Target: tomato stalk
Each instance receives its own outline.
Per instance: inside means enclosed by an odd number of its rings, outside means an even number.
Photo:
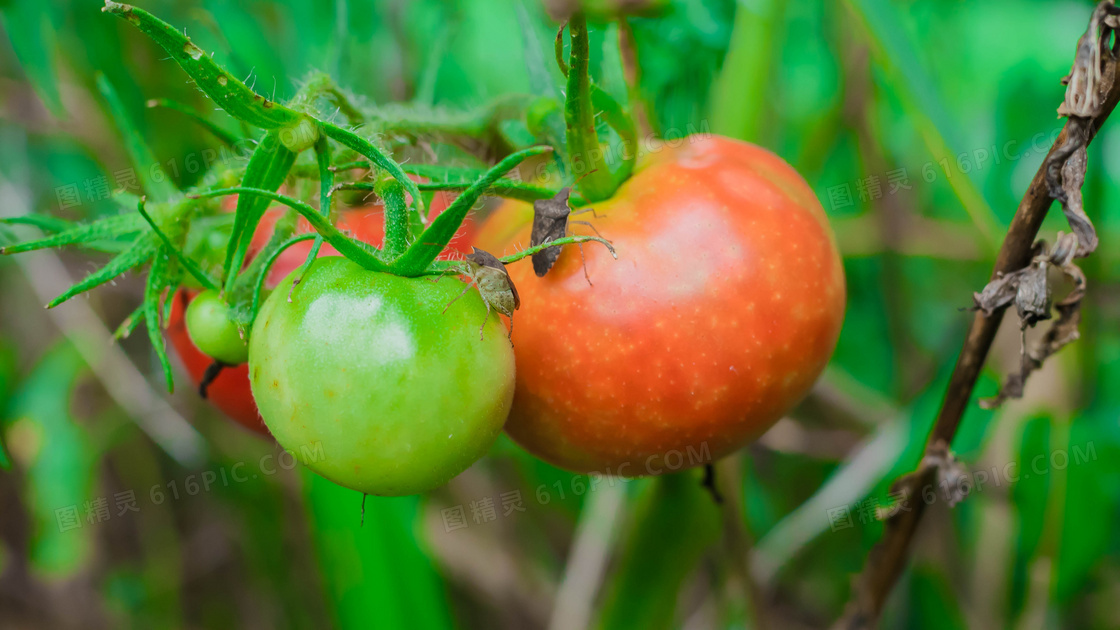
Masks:
[[[573,14],[568,24],[571,42],[565,111],[568,153],[574,173],[577,177],[587,175],[578,186],[588,200],[594,202],[609,198],[613,193],[615,188],[604,160],[595,125],[595,112],[592,105],[589,69],[589,39],[586,20],[582,13]]]
[[[373,186],[384,203],[384,216],[385,234],[383,252],[387,259],[394,259],[404,253],[408,246],[408,239],[410,227],[404,190],[398,182],[390,177],[384,177]]]

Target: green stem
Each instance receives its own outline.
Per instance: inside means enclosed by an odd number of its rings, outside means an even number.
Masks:
[[[334,172],[331,168],[331,150],[330,145],[325,136],[320,136],[315,145],[320,182],[320,214],[329,219],[331,212],[331,204],[334,181]],[[303,277],[318,256],[321,247],[324,241],[321,235],[316,235],[315,241],[292,286],[300,283]],[[254,317],[256,312],[254,304]]]
[[[232,187],[201,192],[189,195],[192,198],[211,198],[237,194],[254,195],[277,202],[292,208],[301,214],[320,235],[344,256],[366,269],[372,271],[388,271],[388,266],[375,255],[368,246],[343,234],[329,220],[318,213],[316,209],[305,203],[278,193],[262,189],[243,187]]]
[[[553,198],[557,191],[512,180],[503,179],[495,182],[485,191],[486,195],[529,202]],[[475,181],[454,181],[450,182],[425,182],[417,184],[421,192],[460,192],[464,191],[473,185]],[[372,182],[347,182],[336,185],[334,190],[350,190],[376,192],[380,191],[379,185]],[[580,195],[573,195],[570,202],[575,207],[579,207],[587,202]]]
[[[420,224],[426,224],[426,214],[423,200],[415,182],[408,177],[397,162],[377,148],[372,142],[350,131],[325,122],[320,122],[322,131],[329,137],[369,159],[369,161],[386,171],[399,182],[412,197],[412,208]]]
[[[271,268],[280,255],[291,246],[304,241],[321,238],[320,234],[314,233],[309,233],[295,236],[286,241],[273,251],[265,261],[259,273],[253,289],[251,311],[250,328],[259,310],[261,293],[268,276]],[[300,275],[300,280],[306,272],[306,266]],[[310,258],[307,266],[308,268],[315,258]]]
[[[524,259],[551,247],[558,247],[573,244],[578,244],[592,241],[601,243],[606,247],[613,257],[617,260],[617,254],[611,243],[605,239],[595,236],[568,236],[526,249],[520,252],[500,258],[503,264],[509,264]]]
[[[617,254],[611,243],[603,238],[595,236],[568,236],[536,246],[527,249],[498,259],[504,264],[510,264],[532,256],[548,248],[584,243],[592,241],[602,243],[617,261]],[[435,275],[462,268],[464,263],[460,261],[434,261],[425,273]]]
[[[577,11],[571,18],[568,25],[571,42],[565,113],[569,159],[576,177],[585,176],[578,186],[589,201],[594,202],[609,198],[614,191],[611,175],[603,159],[604,155],[595,129],[595,113],[592,106],[589,70],[589,39],[585,16]]]
[[[403,186],[393,178],[385,177],[375,184],[375,191],[382,200],[384,207],[384,238],[383,252],[386,258],[392,260],[402,254],[408,248],[408,237],[410,233],[410,226]]]
[[[145,209],[146,198],[141,197],[137,207],[138,212],[148,223],[152,230],[163,242],[165,247],[171,254],[204,288],[217,291],[219,287],[216,281],[212,279],[177,247],[156,223]]]

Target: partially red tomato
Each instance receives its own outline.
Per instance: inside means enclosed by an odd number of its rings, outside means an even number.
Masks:
[[[597,243],[582,246],[592,287],[584,277],[579,249],[567,247],[548,276],[537,279],[528,261],[508,267],[522,298],[513,334],[517,364],[517,388],[507,432],[531,453],[566,469],[632,476],[654,474],[711,462],[756,438],[804,397],[829,360],[840,332],[846,299],[842,263],[824,211],[806,182],[780,158],[757,146],[714,136],[695,136],[651,156],[613,198],[595,205],[597,219],[589,213],[572,219],[590,221],[618,250],[616,261]],[[532,209],[524,203],[507,203],[492,216],[479,234],[479,247],[507,254],[528,243]],[[590,234],[586,226],[572,225],[570,233]]]
[[[207,389],[208,401],[236,422],[263,435],[268,435],[250,391],[249,372],[246,364],[224,368]],[[180,290],[173,298],[171,314],[167,327],[167,335],[196,389],[201,382],[205,372],[214,360],[200,351],[191,340],[186,329],[183,314],[194,292]],[[342,211],[338,221],[339,229],[362,241],[380,246],[384,237],[383,208],[379,204]],[[311,240],[292,245],[278,257],[270,271],[266,286],[271,289],[305,262],[312,246]],[[254,235],[250,255],[254,254],[266,245],[283,210],[274,209],[265,214]],[[469,254],[475,228],[469,216],[452,242],[450,252]],[[450,202],[450,197],[438,192],[430,206],[430,217],[434,217],[444,210]],[[327,243],[320,248],[319,256],[338,256],[338,252]],[[311,231],[310,225],[302,218],[296,231],[302,233]]]

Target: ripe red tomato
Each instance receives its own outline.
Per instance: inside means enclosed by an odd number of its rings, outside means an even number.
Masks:
[[[268,435],[251,394],[247,364],[224,368],[207,389],[208,401],[237,423],[263,435]],[[207,368],[213,363],[213,359],[200,351],[190,339],[184,321],[184,311],[196,292],[180,290],[174,297],[166,334],[195,387],[199,386]],[[339,229],[348,232],[355,238],[380,246],[383,238],[383,209],[379,204],[342,211],[338,224]],[[285,277],[304,263],[312,245],[309,240],[292,246],[278,257],[270,271],[266,286],[272,289]],[[250,255],[259,251],[268,241],[282,210],[270,210],[263,218],[254,235]],[[460,253],[469,253],[475,229],[469,217],[451,244],[453,251]],[[451,200],[441,193],[434,196],[429,215],[433,217],[444,210]],[[319,256],[337,256],[339,252],[325,243],[320,249]],[[301,218],[297,232],[311,232],[309,224]]]
[[[517,365],[517,388],[507,432],[531,453],[564,468],[632,476],[654,474],[709,462],[736,450],[757,437],[804,397],[829,360],[841,329],[846,297],[841,260],[823,208],[802,178],[780,158],[757,146],[720,137],[694,136],[651,156],[611,200],[594,205],[598,219],[587,212],[573,219],[590,221],[618,250],[617,262],[598,244],[583,246],[592,287],[585,279],[579,249],[567,247],[548,276],[538,279],[528,263],[509,265],[523,302],[513,332]],[[532,209],[522,203],[507,203],[494,214],[479,233],[479,247],[506,254],[528,243]],[[591,233],[585,226],[574,225],[570,233]]]

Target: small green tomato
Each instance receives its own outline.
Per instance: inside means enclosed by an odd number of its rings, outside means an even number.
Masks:
[[[190,303],[185,314],[186,327],[191,340],[201,352],[227,365],[236,365],[244,363],[248,360],[248,345],[242,336],[236,323],[231,319],[229,309],[218,293],[212,290],[206,290],[197,295]]]
[[[490,314],[475,290],[448,307],[466,285],[457,279],[434,282],[427,278],[407,278],[365,270],[343,257],[318,258],[288,301],[293,275],[285,279],[263,305],[255,321],[250,341],[249,363],[252,392],[264,421],[279,444],[292,453],[315,454],[301,459],[311,469],[341,485],[369,494],[395,496],[419,493],[441,486],[486,454],[503,427],[512,402],[515,374],[513,353],[497,314]],[[481,339],[478,328],[479,321],[486,321]]]

